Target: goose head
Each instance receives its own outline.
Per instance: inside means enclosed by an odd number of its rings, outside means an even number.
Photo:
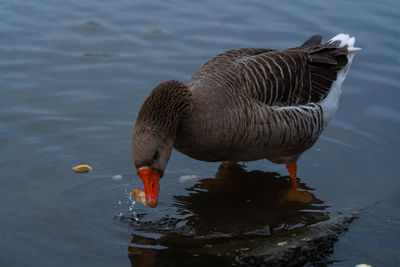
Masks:
[[[173,145],[173,139],[164,137],[162,132],[150,132],[139,127],[135,127],[134,130],[131,148],[133,161],[139,175],[143,183],[146,197],[146,203],[151,207],[155,207],[158,201],[159,183],[166,167],[172,151]]]
[[[157,207],[160,184],[160,180],[163,175],[172,152],[178,126],[183,113],[186,111],[190,101],[190,93],[187,88],[183,83],[176,81],[168,81],[160,84],[153,90],[143,103],[138,114],[133,131],[131,146],[132,158],[137,171],[143,183],[146,197],[146,204],[152,208]]]

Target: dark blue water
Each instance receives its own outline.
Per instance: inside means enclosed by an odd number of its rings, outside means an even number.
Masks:
[[[400,53],[400,2],[394,0],[378,1],[226,1],[93,1],[0,1],[0,266],[137,266],[196,264],[230,264],[226,255],[240,249],[254,249],[254,245],[244,242],[250,234],[266,239],[327,220],[341,210],[361,209],[365,211],[338,242],[330,259],[336,266],[353,266],[359,263],[366,263],[376,266],[394,266],[400,263],[400,225],[398,164],[400,157]],[[344,86],[338,115],[314,147],[304,154],[299,163],[300,185],[314,195],[311,204],[283,204],[278,200],[289,185],[285,167],[264,161],[251,162],[228,173],[218,170],[219,164],[199,162],[174,151],[162,182],[159,206],[155,210],[132,202],[129,196],[131,190],[142,187],[131,162],[130,153],[131,132],[140,104],[154,87],[164,80],[175,79],[187,82],[195,71],[209,58],[228,49],[243,47],[287,48],[301,44],[312,34],[322,33],[326,40],[341,32],[356,36],[356,46],[364,48],[356,56]],[[93,171],[84,175],[73,174],[71,167],[82,163],[91,164]],[[202,178],[180,183],[178,177],[194,173]],[[123,175],[119,181],[111,178],[116,175]]]

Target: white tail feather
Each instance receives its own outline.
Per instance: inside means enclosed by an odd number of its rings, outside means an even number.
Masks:
[[[337,74],[337,79],[332,84],[329,94],[320,103],[322,107],[323,111],[324,126],[325,128],[333,118],[337,110],[340,96],[342,91],[341,88],[343,81],[344,81],[351,64],[354,56],[354,52],[360,50],[360,48],[354,47],[355,39],[354,37],[351,37],[347,34],[342,33],[337,35],[327,42],[330,43],[336,41],[340,41],[339,47],[347,46],[348,52],[347,56],[348,64],[341,70]]]

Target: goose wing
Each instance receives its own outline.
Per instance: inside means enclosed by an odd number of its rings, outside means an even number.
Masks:
[[[249,97],[270,106],[285,106],[302,105],[310,103],[318,103],[327,96],[332,84],[337,79],[337,72],[347,65],[347,47],[339,47],[339,42],[329,42],[325,44],[320,44],[321,36],[317,35],[312,37],[299,47],[283,50],[279,50],[248,48],[230,50],[211,59],[194,75],[191,82],[202,81],[212,81],[216,88],[221,88],[232,93]]]
[[[336,80],[338,71],[346,66],[348,61],[346,56],[348,52],[346,47],[339,48],[337,43],[330,43],[322,45],[318,44],[301,46],[297,48],[278,51],[273,51],[251,56],[244,57],[237,61],[236,66],[240,79],[241,83],[239,87],[242,93],[268,105],[275,106],[283,106],[302,105],[310,103],[318,103],[327,96],[331,88],[333,82]]]

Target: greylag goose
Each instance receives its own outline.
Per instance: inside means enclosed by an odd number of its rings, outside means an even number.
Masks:
[[[252,161],[266,158],[272,162],[281,164],[285,163],[292,180],[296,180],[297,160],[303,152],[312,147],[337,110],[341,88],[355,53],[359,48],[354,47],[355,38],[345,34],[339,34],[324,44],[321,44],[322,35],[314,35],[301,46],[283,50],[276,50],[257,48],[244,48],[229,50],[210,59],[193,76],[188,84],[173,80],[163,82],[157,86],[144,101],[139,111],[133,131],[131,147],[133,161],[144,186],[147,206],[155,207],[158,201],[159,181],[165,170],[173,148],[195,159],[211,162],[225,162]]]

